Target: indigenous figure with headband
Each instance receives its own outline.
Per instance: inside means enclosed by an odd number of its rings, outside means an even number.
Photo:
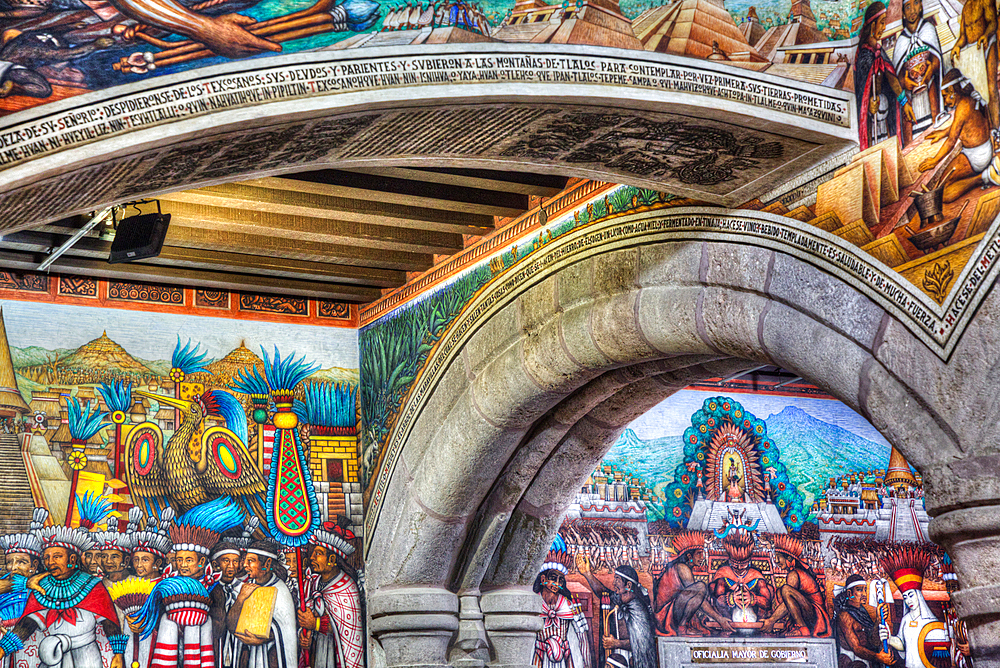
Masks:
[[[220,540],[222,532],[242,525],[242,512],[228,498],[219,498],[195,507],[182,515],[168,530],[176,556],[177,569],[155,586],[143,606],[130,620],[133,631],[140,633],[140,640],[151,638],[155,630],[150,663],[157,668],[185,667],[215,668],[212,621],[209,617],[210,595],[220,577],[208,567],[208,558]]]
[[[42,508],[35,508],[28,533],[19,533],[0,536],[0,547],[4,552],[6,573],[0,580],[0,624],[6,630],[12,627],[22,616],[29,596],[28,586],[29,578],[42,571],[42,544],[39,536],[39,532],[48,516],[48,511]]]
[[[854,67],[854,83],[859,124],[860,146],[863,150],[888,138],[900,135],[900,109],[910,123],[914,122],[914,115],[906,92],[901,85],[896,72],[882,45],[882,38],[886,24],[886,6],[880,0],[876,0],[866,10],[860,34]]]
[[[213,567],[220,576],[219,582],[211,591],[210,615],[213,621],[213,632],[218,668],[233,668],[239,641],[229,630],[226,622],[228,615],[236,600],[239,583],[236,577],[240,570],[243,550],[236,542],[224,540],[217,544],[211,555]]]
[[[637,571],[631,566],[622,565],[615,568],[612,583],[613,590],[609,590],[591,571],[588,557],[584,555],[577,555],[576,563],[578,571],[583,575],[591,589],[597,597],[608,594],[613,607],[607,628],[603,630],[602,646],[610,654],[616,653],[628,659],[630,668],[657,668],[654,616],[646,589],[639,583]]]
[[[161,514],[161,523],[152,518],[147,521],[145,529],[139,530],[143,515],[139,507],[132,507],[129,511],[129,521],[126,532],[119,541],[136,577],[118,586],[109,587],[117,607],[127,613],[133,611],[144,602],[140,595],[137,599],[134,595],[143,593],[148,594],[161,579],[166,560],[166,554],[172,549],[167,530],[173,517],[173,511],[169,508]],[[151,658],[152,642],[152,635],[143,638],[134,631],[129,637],[126,655],[141,667],[148,666]],[[120,590],[122,596],[116,597]],[[125,624],[129,624],[126,616]]]
[[[905,661],[905,668],[947,668],[951,665],[950,654],[950,637],[945,626],[930,609],[922,593],[923,576],[931,561],[931,555],[918,547],[897,548],[890,554],[880,560],[880,564],[888,576],[892,578],[901,593],[906,610],[901,620],[897,634],[891,637],[883,629],[882,634],[892,647],[902,653]]]
[[[879,626],[871,611],[865,606],[867,583],[865,579],[857,574],[850,574],[840,592],[835,589],[834,606],[834,636],[838,650],[839,665],[845,668],[881,668],[894,662],[895,658],[880,638]]]
[[[532,665],[536,668],[591,668],[592,664],[588,635],[588,626],[579,604],[574,601],[566,583],[566,579],[572,559],[561,536],[557,535],[545,562],[542,566],[533,586],[533,591],[540,594],[543,602],[542,608],[543,628],[536,633],[535,651]]]
[[[670,557],[669,563],[655,585],[653,606],[658,632],[668,636],[679,635],[708,635],[709,631],[701,622],[697,613],[701,612],[717,622],[724,631],[731,632],[733,627],[730,622],[712,606],[707,583],[695,579],[694,569],[703,569],[705,565],[705,534],[693,531],[685,531],[674,536],[666,550]]]
[[[298,623],[311,637],[308,649],[310,666],[317,668],[332,666],[340,668],[362,668],[364,659],[361,601],[353,570],[345,561],[356,550],[350,542],[355,535],[343,525],[347,520],[341,515],[339,523],[326,522],[321,529],[316,529],[310,539],[310,571],[305,580],[307,609],[298,611]]]
[[[105,587],[99,578],[79,569],[82,552],[93,547],[93,540],[86,532],[62,526],[43,528],[40,535],[47,574],[30,578],[28,587],[33,589],[28,599],[23,616],[13,629],[0,639],[0,657],[11,655],[22,648],[25,641],[39,628],[45,635],[37,647],[41,666],[45,668],[103,668],[103,663],[96,636],[96,626],[100,623],[114,653],[110,668],[123,668],[123,657],[128,637],[122,633],[115,607]]]
[[[281,562],[280,546],[270,539],[251,542],[243,558],[242,565],[246,575],[245,581],[239,584],[236,598],[227,618],[227,626],[239,641],[236,651],[235,665],[241,668],[296,668],[298,662],[295,602],[285,581],[287,573]],[[260,587],[274,588],[275,594],[268,637],[264,637],[238,632],[237,625],[245,604],[252,593]]]
[[[922,161],[917,167],[921,172],[933,169],[951,154],[957,143],[961,142],[961,152],[956,155],[945,169],[946,176],[943,182],[943,201],[947,203],[955,201],[974,188],[1000,184],[996,166],[1000,163],[995,157],[990,138],[990,124],[981,100],[974,96],[975,92],[957,69],[952,69],[944,77],[942,87],[943,103],[954,112],[950,126],[928,133],[927,140],[934,142],[945,139],[936,154]]]

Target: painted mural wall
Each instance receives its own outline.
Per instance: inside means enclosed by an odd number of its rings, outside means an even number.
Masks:
[[[60,278],[5,273],[4,299],[0,304],[0,445],[4,483],[0,495],[0,545],[5,556],[0,585],[0,653],[17,668],[62,665],[97,668],[193,665],[222,668],[232,666],[365,665],[361,494],[357,440],[358,349],[351,308],[343,304],[342,320],[322,322],[320,302],[305,301],[303,314],[274,297],[249,295],[213,294],[215,306],[192,302],[193,290],[179,290],[173,303],[149,304],[152,286],[134,285],[120,295],[109,282],[71,278],[65,287],[91,283],[93,306],[63,295]]]
[[[957,583],[947,553],[928,540],[921,476],[863,419],[842,404],[800,383],[806,395],[787,385],[784,391],[724,390],[706,382],[673,395],[628,426],[576,495],[534,586],[544,601],[544,626],[538,633],[532,664],[541,667],[666,668],[664,656],[688,663],[808,662],[852,668],[883,666],[926,668],[970,665],[968,640],[949,598]]]

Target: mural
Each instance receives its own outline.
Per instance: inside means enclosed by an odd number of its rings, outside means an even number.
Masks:
[[[970,665],[966,629],[957,619],[949,596],[957,584],[948,554],[928,540],[921,477],[865,420],[838,402],[804,386],[805,393],[764,392],[722,395],[698,387],[680,391],[631,424],[583,485],[570,509],[534,585],[543,600],[544,626],[537,636],[533,664],[541,668],[568,667],[654,668],[678,646],[688,662],[699,652],[714,663],[738,663],[779,657],[852,668],[889,666],[924,668]]]
[[[362,517],[357,445],[357,348],[353,329],[25,302],[5,302],[0,317],[0,449],[3,453],[5,489],[0,492],[0,546],[5,554],[0,582],[0,656],[16,667],[67,666],[86,668],[196,665],[208,667],[365,665],[360,537]]]

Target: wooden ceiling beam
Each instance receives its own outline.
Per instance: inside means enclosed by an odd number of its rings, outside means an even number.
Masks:
[[[309,241],[328,244],[361,245],[367,248],[433,254],[452,254],[464,248],[463,238],[460,234],[320,218],[315,218],[258,210],[239,210],[201,204],[171,201],[162,203],[162,212],[171,214],[171,228],[179,227],[236,232],[264,237]]]
[[[363,267],[356,267],[284,258],[173,247],[165,245],[159,256],[139,261],[144,264],[176,266],[213,271],[231,271],[300,280],[315,280],[384,288],[397,287],[405,283],[405,272],[401,271]],[[63,242],[65,236],[33,231],[6,235],[0,242],[0,249],[37,253],[46,253]],[[65,253],[72,256],[103,260],[107,259],[112,243],[94,238],[84,237]]]
[[[525,172],[511,172],[483,169],[400,167],[381,167],[379,168],[352,168],[350,171],[362,174],[375,175],[471,188],[545,197],[553,197],[566,188],[568,179],[563,177]]]
[[[106,279],[145,282],[209,289],[256,292],[357,302],[369,302],[382,295],[378,288],[310,281],[296,281],[287,279],[220,272],[212,272],[130,263],[108,265],[105,261],[74,257],[62,256],[51,265],[52,271],[65,274],[93,276]],[[44,255],[0,250],[0,264],[9,269],[34,270]]]
[[[517,217],[529,208],[528,195],[519,193],[396,177],[375,172],[365,174],[335,170],[318,170],[308,172],[244,181],[243,184],[278,190],[305,192],[327,196],[357,199],[372,199],[380,202],[501,217]]]
[[[161,202],[178,202],[224,208],[275,213],[308,218],[332,220],[383,226],[413,228],[438,232],[477,235],[484,235],[493,229],[494,220],[492,216],[380,202],[376,201],[327,196],[313,193],[278,190],[238,184],[224,184],[159,196]]]

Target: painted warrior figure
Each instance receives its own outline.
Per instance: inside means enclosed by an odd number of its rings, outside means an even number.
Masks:
[[[943,102],[941,98],[941,77],[943,69],[943,55],[935,25],[924,17],[923,0],[904,0],[902,33],[897,37],[893,50],[893,65],[900,78],[900,82],[911,100],[915,119],[912,123],[904,119],[902,145],[908,144],[914,136],[928,129],[943,110]]]
[[[532,664],[535,668],[590,668],[592,664],[588,639],[588,628],[586,620],[565,584],[571,558],[566,549],[565,541],[558,534],[546,560],[542,566],[533,586],[533,591],[541,595],[543,626],[536,634],[535,649]]]
[[[240,582],[236,577],[240,570],[242,558],[242,550],[236,543],[223,539],[212,552],[212,561],[214,569],[220,574],[220,580],[211,593],[210,615],[213,620],[213,634],[218,668],[231,668],[235,665],[236,653],[239,641],[229,630],[226,621],[229,613],[235,603]]]
[[[896,635],[890,637],[883,629],[882,634],[891,646],[902,654],[905,662],[905,668],[942,668],[950,666],[950,637],[944,624],[930,609],[922,593],[923,576],[931,561],[930,554],[915,547],[898,548],[880,561],[880,565],[894,581],[902,596],[906,611],[902,618]]]
[[[709,587],[717,608],[726,612],[734,622],[755,622],[761,612],[770,609],[773,596],[773,591],[760,571],[751,565],[751,558],[756,542],[754,531],[755,524],[751,527],[744,524],[743,515],[731,515],[731,520],[737,522],[726,524],[724,531],[716,532],[730,560],[717,570]]]
[[[708,631],[700,622],[697,613],[701,612],[713,619],[726,631],[732,631],[731,623],[716,611],[709,598],[708,585],[704,582],[695,580],[693,568],[704,568],[705,562],[704,550],[705,536],[698,532],[683,532],[673,537],[667,550],[672,558],[655,585],[653,606],[658,631],[666,635],[705,635]]]
[[[122,633],[115,607],[101,579],[79,569],[80,558],[84,551],[93,547],[93,541],[87,533],[63,526],[47,527],[41,531],[43,558],[48,573],[31,579],[29,585],[32,589],[24,614],[13,630],[0,638],[0,658],[21,649],[24,643],[38,628],[45,632],[37,650],[43,668],[103,668],[103,663],[96,636],[97,624],[101,625],[114,653],[110,668],[122,668],[127,636]]]
[[[630,565],[621,565],[614,569],[613,591],[609,589],[595,577],[591,571],[588,558],[584,555],[577,555],[576,563],[578,571],[584,576],[589,586],[596,596],[609,595],[613,609],[602,643],[605,650],[619,655],[627,659],[631,668],[653,668],[657,666],[654,617],[647,593],[639,583],[637,572]]]
[[[867,584],[864,578],[857,574],[852,574],[847,577],[844,588],[834,597],[834,635],[838,651],[838,662],[846,668],[878,668],[893,663],[895,659],[889,652],[882,649],[878,625],[864,603]]]
[[[361,605],[358,588],[345,561],[356,549],[348,541],[355,537],[351,531],[337,524],[326,522],[321,529],[316,529],[311,538],[310,575],[305,579],[307,610],[298,612],[299,626],[309,633],[309,665],[315,668],[334,665],[338,668],[361,668],[364,660]]]
[[[240,668],[294,668],[298,665],[295,602],[285,580],[288,574],[281,563],[279,546],[271,540],[261,540],[250,543],[242,562],[246,578],[237,588],[237,596],[227,618],[227,626],[240,642],[236,649],[236,665]],[[246,602],[252,593],[260,587],[274,588],[275,592],[271,622],[268,636],[255,636],[237,631],[237,625]]]
[[[914,122],[913,111],[906,92],[900,83],[897,74],[882,45],[882,37],[886,23],[886,7],[880,0],[876,0],[868,7],[860,33],[854,68],[855,93],[859,120],[860,146],[863,150],[886,139],[900,134],[900,108],[907,121]]]
[[[13,626],[22,616],[29,597],[27,585],[30,578],[41,571],[42,549],[39,532],[48,516],[48,511],[42,508],[35,508],[32,521],[28,533],[11,534],[0,537],[0,547],[4,552],[7,573],[0,579],[0,625],[7,629]]]
[[[786,572],[786,581],[777,591],[777,606],[774,612],[763,624],[762,631],[769,634],[777,622],[790,617],[796,627],[787,631],[785,635],[795,635],[825,637],[830,635],[829,619],[825,606],[824,594],[816,575],[803,561],[804,546],[801,541],[784,534],[776,534],[774,538],[775,557],[780,568]]]
[[[121,542],[136,577],[149,583],[142,590],[148,591],[161,580],[166,561],[166,556],[172,547],[167,531],[173,516],[172,511],[162,513],[162,523],[151,518],[147,521],[145,530],[138,530],[143,514],[136,506],[129,510],[129,524],[125,535]],[[130,635],[126,655],[131,661],[137,663],[140,667],[149,665],[151,660],[152,640],[151,635],[143,639],[130,622],[129,627],[134,632]]]

